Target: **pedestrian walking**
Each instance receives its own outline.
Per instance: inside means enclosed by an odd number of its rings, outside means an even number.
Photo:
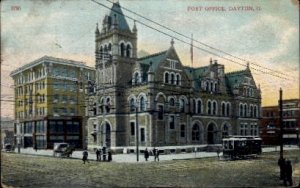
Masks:
[[[82,161],[83,159],[83,163],[84,165],[86,161],[87,162],[89,163],[88,158],[88,151],[86,150],[83,151],[83,156]]]
[[[97,149],[96,152],[96,159],[97,161],[101,161],[101,149]]]
[[[280,169],[280,180],[284,180],[284,174],[285,160],[283,157],[280,157],[278,161],[278,165]]]
[[[155,148],[153,149],[154,161],[158,160],[159,162],[159,150]]]
[[[218,146],[216,153],[217,151],[217,156],[219,160],[220,158],[220,148]]]
[[[112,154],[110,150],[108,152],[108,162],[112,161]]]
[[[103,161],[106,161],[106,147],[103,147],[102,149]]]
[[[147,148],[146,148],[144,152],[144,155],[145,161],[148,161],[149,156],[149,152]]]
[[[288,182],[290,187],[291,186],[293,185],[292,174],[292,168],[291,161],[289,160],[287,160],[284,167],[284,186],[287,186],[287,182]]]

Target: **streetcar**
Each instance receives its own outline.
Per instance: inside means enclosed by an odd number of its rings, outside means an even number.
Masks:
[[[222,139],[223,143],[223,156],[224,158],[237,159],[256,157],[261,154],[262,150],[262,139],[258,137],[250,136],[234,136]]]

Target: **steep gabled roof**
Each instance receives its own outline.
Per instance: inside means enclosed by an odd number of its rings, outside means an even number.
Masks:
[[[110,11],[109,15],[111,19],[112,23],[114,23],[115,17],[116,15],[117,25],[118,23],[117,28],[120,30],[126,31],[130,31],[130,30],[129,26],[122,11],[120,4],[117,2],[118,3],[113,3],[113,5]]]
[[[227,73],[225,75],[226,84],[229,88],[234,89],[232,88],[236,85],[240,85],[243,80],[244,80],[245,76],[251,76],[251,74],[249,70],[250,69],[246,69],[244,70],[238,71]]]
[[[165,60],[167,53],[167,51],[163,51],[158,53],[157,53],[143,57],[138,59],[137,62],[141,64],[141,67],[148,67],[149,70],[150,64],[152,64],[152,70],[155,71],[156,71],[161,61]]]

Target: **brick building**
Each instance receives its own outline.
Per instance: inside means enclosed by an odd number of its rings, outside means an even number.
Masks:
[[[57,58],[44,56],[11,72],[11,76],[14,80],[15,92],[15,120],[16,118],[15,131],[17,140],[23,148],[35,146],[40,149],[45,148],[52,148],[54,142],[67,142],[74,145],[79,148],[86,144],[84,140],[86,132],[85,130],[86,126],[85,113],[85,90],[88,80],[94,79],[95,70],[80,62]]]
[[[283,138],[284,144],[295,144],[299,143],[300,125],[300,99],[290,99],[288,100],[283,100]],[[264,144],[271,145],[276,145],[280,144],[280,127],[279,110],[279,106],[270,106],[268,107],[262,107],[262,118],[261,123],[260,134],[263,140]]]

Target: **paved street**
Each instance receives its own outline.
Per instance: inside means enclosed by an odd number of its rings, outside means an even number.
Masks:
[[[248,160],[226,161],[219,160],[215,157],[185,160],[165,160],[169,157],[172,158],[171,155],[161,156],[164,161],[156,162],[127,163],[113,162],[112,163],[91,161],[85,165],[80,159],[56,158],[52,157],[11,153],[6,153],[2,152],[2,161],[1,170],[2,182],[7,185],[17,187],[112,187],[116,187],[120,186],[125,187],[157,187],[161,186],[166,187],[240,187],[277,187],[283,185],[279,178],[279,169],[277,163],[279,152],[267,152],[262,154],[259,158]],[[292,161],[293,169],[293,176],[294,184],[298,184],[300,175],[300,150],[284,150],[284,156]],[[119,155],[129,159],[135,159],[134,155]],[[181,154],[177,156],[188,155],[193,154]],[[117,154],[114,159],[118,161]]]
[[[218,153],[214,152],[197,152],[195,153],[190,153],[172,154],[160,155],[160,161],[164,161],[180,159],[190,159],[197,158],[212,157],[216,157]],[[137,162],[137,159],[136,154],[132,153],[133,154],[117,154],[112,156],[114,162],[125,162],[130,163]],[[29,149],[21,149],[21,153],[24,154],[42,155],[45,156],[53,156],[53,150],[38,150],[36,151],[31,148],[27,148]],[[266,152],[279,151],[279,147],[265,147],[267,148],[263,148],[263,152]],[[71,158],[77,158],[81,159],[82,157],[82,151],[74,151]],[[89,152],[89,157],[87,157],[91,160],[96,160],[96,156],[94,152]],[[298,148],[294,146],[286,146],[285,145],[284,150],[291,150],[295,149],[297,150]],[[139,154],[139,159],[140,163],[145,161],[143,154]],[[154,161],[154,157],[150,156],[150,161]],[[222,156],[222,153],[220,153],[220,156]],[[17,152],[17,149],[14,151]]]

